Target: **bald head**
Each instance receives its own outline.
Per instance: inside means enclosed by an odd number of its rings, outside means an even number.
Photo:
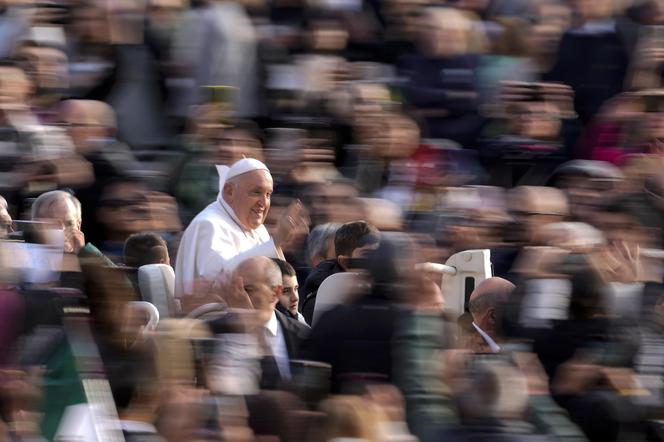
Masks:
[[[498,304],[506,303],[515,287],[514,284],[502,278],[497,277],[493,277],[485,280],[480,283],[471,294],[469,301],[469,310],[474,316],[476,313],[481,314],[490,308],[494,308]]]
[[[103,102],[94,100],[65,100],[61,105],[59,112],[59,117],[60,121],[66,124],[68,129],[68,133],[78,151],[84,150],[90,146],[95,139],[105,138],[114,134],[116,127],[116,119],[114,110],[107,104]]]
[[[267,321],[275,308],[283,289],[282,275],[278,265],[269,258],[262,256],[250,258],[242,262],[236,269],[236,275],[242,278],[243,286],[249,297],[253,305],[254,309],[266,313],[265,320]]]
[[[497,323],[498,323],[496,311],[497,307],[507,302],[511,293],[515,288],[514,284],[504,279],[496,277],[492,277],[481,282],[472,293],[469,300],[469,309],[473,318],[473,322],[489,335],[492,339],[497,340]]]
[[[261,279],[270,285],[281,285],[281,272],[277,264],[270,258],[263,256],[258,256],[256,257],[248,258],[237,267],[236,271],[245,281],[250,280],[256,280]]]

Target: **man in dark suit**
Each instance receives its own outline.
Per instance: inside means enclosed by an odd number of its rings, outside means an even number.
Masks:
[[[300,343],[308,335],[309,327],[275,310],[283,289],[282,276],[279,266],[269,258],[260,256],[250,258],[242,262],[235,271],[235,278],[238,284],[241,279],[242,287],[256,313],[258,326],[257,335],[263,354],[261,364],[262,372],[261,387],[266,388],[275,388],[282,381],[291,379],[290,360],[298,358]]]
[[[492,277],[481,282],[470,295],[468,306],[472,322],[466,326],[465,347],[477,353],[498,353],[501,348],[497,341],[501,340],[498,332],[499,320],[497,312],[501,304],[506,303],[515,287],[512,283],[502,278]]]

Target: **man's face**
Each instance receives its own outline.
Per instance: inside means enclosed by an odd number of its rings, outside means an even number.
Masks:
[[[269,173],[264,170],[257,170],[239,176],[231,183],[227,183],[224,192],[224,198],[233,210],[244,228],[255,229],[261,226],[264,222],[267,216],[270,206],[273,187],[273,181]]]
[[[86,112],[82,107],[71,106],[63,111],[60,115],[60,121],[67,126],[67,132],[78,152],[83,152],[90,147],[92,141],[103,137],[108,136],[108,132],[90,112]]]
[[[28,47],[19,51],[19,56],[25,60],[26,64],[26,68],[31,75],[37,85],[39,90],[44,92],[59,91],[69,86],[68,73],[68,62],[67,57],[64,52],[54,48],[34,47]]]
[[[243,282],[243,286],[249,297],[255,310],[269,312],[273,311],[279,299],[279,294],[281,291],[281,286],[272,287],[265,276],[263,268],[253,260],[244,263],[238,267],[237,272],[238,276],[242,278]]]
[[[297,315],[298,309],[298,305],[299,297],[298,293],[299,287],[296,276],[283,276],[283,289],[281,294],[279,297],[279,301],[283,307],[287,309],[292,315]]]
[[[150,214],[149,200],[146,197],[147,190],[144,186],[131,182],[119,182],[105,189],[100,200],[97,215],[98,221],[105,226],[108,232],[116,232],[128,234],[149,230]]]
[[[81,226],[81,220],[76,207],[72,201],[63,198],[54,203],[51,208],[51,213],[42,218],[58,223],[63,230],[71,229],[80,230]]]
[[[11,232],[12,224],[12,219],[8,212],[6,202],[0,197],[0,238],[4,237]]]

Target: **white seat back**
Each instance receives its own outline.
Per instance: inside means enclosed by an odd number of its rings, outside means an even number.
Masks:
[[[173,268],[165,264],[151,264],[142,266],[138,270],[139,289],[143,300],[150,302],[157,308],[161,317],[174,317],[179,310],[178,306],[174,297],[174,285],[175,277]]]
[[[317,292],[311,326],[313,327],[322,314],[326,311],[338,305],[346,302],[358,294],[361,293],[365,284],[361,275],[357,273],[347,272],[343,272],[334,274],[325,279],[320,286]]]
[[[492,277],[492,268],[490,258],[490,250],[486,249],[480,250],[470,250],[459,252],[451,256],[447,261],[445,265],[455,270],[443,272],[441,287],[445,298],[445,310],[456,317],[464,313],[467,302],[473,290],[484,280]]]
[[[129,303],[130,308],[142,312],[146,315],[147,319],[147,323],[144,324],[143,331],[144,334],[148,334],[156,330],[160,319],[160,314],[157,308],[152,303],[145,301],[133,301]]]

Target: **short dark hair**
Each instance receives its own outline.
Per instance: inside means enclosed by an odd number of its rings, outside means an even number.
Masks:
[[[166,241],[158,234],[150,232],[143,232],[133,234],[125,241],[123,253],[124,257],[124,265],[137,268],[145,265],[158,263],[166,259],[168,255],[168,249]]]
[[[375,244],[379,242],[379,232],[377,228],[365,221],[355,221],[343,224],[336,232],[334,240],[336,256],[344,255],[349,257],[355,249],[371,244]]]
[[[282,276],[296,276],[296,272],[292,265],[285,261],[277,258],[272,258],[273,262],[275,262],[279,268],[281,272]]]

